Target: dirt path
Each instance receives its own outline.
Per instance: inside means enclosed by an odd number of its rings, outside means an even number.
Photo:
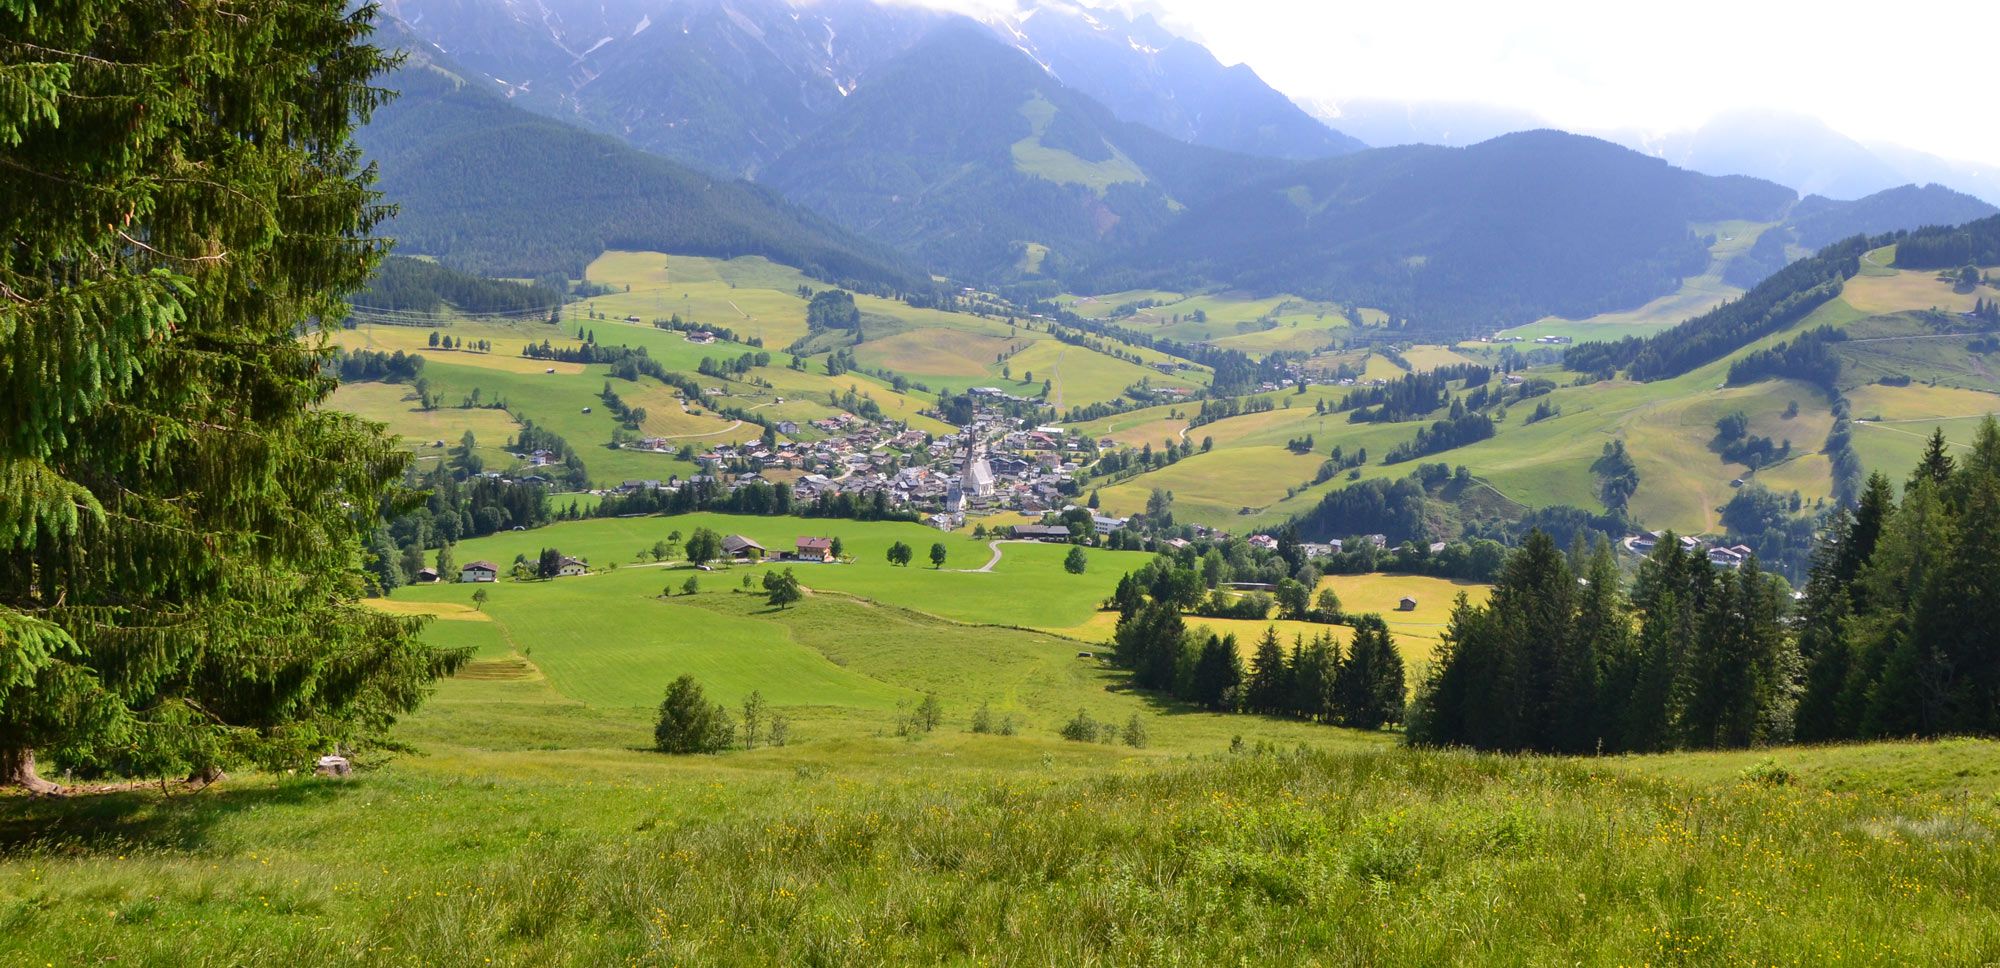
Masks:
[[[1029,544],[1040,543],[1027,539],[997,539],[987,543],[991,553],[990,559],[981,567],[968,569],[947,569],[951,571],[962,573],[991,573],[1004,556],[1000,544],[1011,543]]]

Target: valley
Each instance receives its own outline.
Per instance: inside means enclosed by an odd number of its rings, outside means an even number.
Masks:
[[[1230,32],[1190,5],[1031,0],[1005,9],[921,0],[388,0],[383,5],[79,3],[0,14],[0,460],[0,964],[321,965],[1986,965],[2000,960],[2000,374],[2000,220],[1989,171],[1772,112],[1642,132],[1656,106],[1605,86],[1632,127],[1559,130],[1536,109],[1285,88],[1301,75],[1252,69],[1235,26],[1291,33],[1326,77],[1471,72],[1487,45],[1542,58],[1518,31],[1549,10],[1447,15],[1416,38],[1369,32],[1386,11],[1229,10]],[[1705,83],[1856,108],[1838,38],[1744,14],[1708,25],[1723,66],[1646,49],[1688,10],[1565,17],[1691,112]],[[1984,129],[1908,79],[1910,62],[1952,78],[1951,29],[1873,65],[1881,105],[1953,137]],[[1592,62],[1579,47],[1537,67],[1582,90]]]

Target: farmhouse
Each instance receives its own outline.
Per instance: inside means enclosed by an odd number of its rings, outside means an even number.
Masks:
[[[564,556],[561,561],[557,574],[558,577],[572,577],[587,574],[589,570],[588,563],[580,559]]]
[[[418,583],[433,583],[439,580],[439,576],[436,570],[431,568],[423,568],[417,572],[415,580]]]
[[[497,582],[498,569],[491,561],[480,560],[468,563],[461,568],[459,582]]]
[[[722,539],[721,548],[725,555],[732,558],[762,559],[769,554],[763,546],[749,537],[738,534],[732,534]]]
[[[796,557],[802,561],[833,562],[832,539],[820,537],[798,537],[796,541]]]
[[[1012,536],[1017,539],[1044,541],[1068,541],[1071,535],[1068,527],[1041,525],[1014,525],[1011,530]]]

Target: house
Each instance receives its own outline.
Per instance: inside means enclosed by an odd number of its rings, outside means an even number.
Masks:
[[[1371,534],[1363,536],[1362,540],[1379,550],[1385,550],[1387,546],[1388,542],[1386,535],[1382,534]]]
[[[831,562],[835,560],[831,539],[820,537],[798,537],[796,541],[796,557],[802,561]]]
[[[468,563],[461,568],[459,582],[497,582],[498,569],[491,561],[480,560]]]
[[[737,558],[762,559],[769,554],[762,545],[750,538],[736,533],[722,538],[721,548],[726,557]]]
[[[1406,596],[1399,600],[1398,611],[1411,612],[1417,608],[1418,603],[1417,598]]]
[[[1112,516],[1092,515],[1095,532],[1101,535],[1107,535],[1124,528],[1128,524],[1128,519]]]
[[[776,423],[775,428],[777,433],[789,437],[799,434],[799,426],[796,421],[784,420]]]
[[[1011,530],[1012,538],[1019,539],[1045,541],[1068,541],[1071,535],[1069,529],[1063,526],[1035,525],[1014,525]]]
[[[1339,551],[1335,543],[1321,543],[1301,542],[1299,546],[1301,552],[1308,560],[1312,560],[1331,556]]]
[[[1278,543],[1277,539],[1269,535],[1261,534],[1254,534],[1247,539],[1249,546],[1264,550],[1276,550]]]
[[[557,574],[558,577],[571,577],[583,575],[589,573],[589,568],[586,562],[580,559],[564,556],[561,561]]]
[[[429,568],[423,568],[418,571],[415,579],[417,583],[433,583],[439,580],[439,576],[436,570]]]

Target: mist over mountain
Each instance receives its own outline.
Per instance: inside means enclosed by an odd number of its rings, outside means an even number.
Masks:
[[[1309,113],[1372,146],[1383,147],[1417,144],[1464,147],[1510,133],[1554,127],[1545,119],[1530,111],[1467,101],[1432,101],[1367,98],[1346,100],[1304,99],[1300,103]]]

